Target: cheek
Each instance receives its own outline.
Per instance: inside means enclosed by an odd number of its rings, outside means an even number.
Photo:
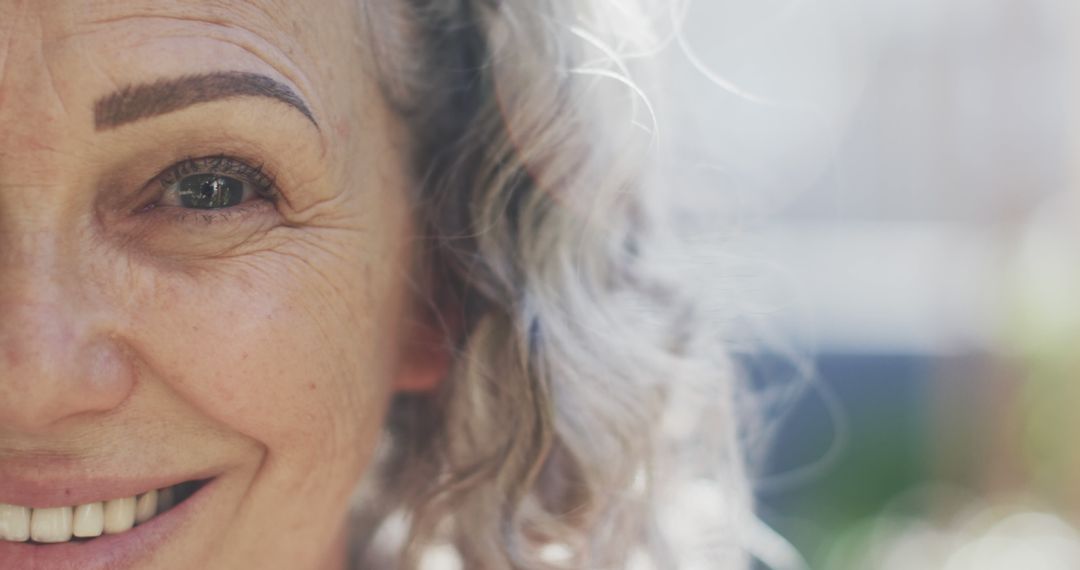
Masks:
[[[141,345],[137,349],[150,372],[172,387],[195,410],[262,444],[272,453],[302,455],[325,454],[344,447],[357,448],[357,438],[373,438],[386,407],[394,350],[386,343],[395,337],[400,318],[400,305],[387,278],[393,271],[371,271],[364,260],[329,256],[322,260],[308,252],[306,258],[263,252],[243,259],[215,261],[212,270],[167,273],[147,267],[141,270],[155,273],[140,288],[136,324]]]

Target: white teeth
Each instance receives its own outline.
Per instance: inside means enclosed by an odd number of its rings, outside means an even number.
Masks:
[[[129,530],[134,526],[136,501],[136,497],[126,497],[128,498],[116,499],[105,502],[104,507],[104,532],[107,534],[116,534]]]
[[[141,524],[147,521],[157,513],[158,501],[158,492],[153,490],[141,495],[137,499],[135,513],[135,523]]]
[[[93,538],[108,534],[116,534],[126,532],[138,524],[146,523],[157,515],[173,507],[175,500],[175,491],[173,487],[152,491],[136,496],[66,507],[50,508],[32,508],[0,503],[0,541],[51,543],[65,542],[74,538]]]
[[[29,508],[5,504],[0,503],[0,540],[19,542],[23,542],[29,540],[30,536],[30,527],[31,511]]]
[[[89,538],[100,536],[103,532],[104,528],[104,505],[100,502],[81,505],[75,508],[74,512],[73,533],[74,537]]]
[[[34,509],[31,516],[30,529],[31,540],[41,543],[55,543],[68,541],[72,538],[73,524],[73,507],[60,507],[58,508],[50,508]]]

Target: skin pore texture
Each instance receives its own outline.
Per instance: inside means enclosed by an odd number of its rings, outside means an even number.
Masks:
[[[80,483],[213,478],[199,504],[164,541],[122,566],[162,569],[341,568],[348,497],[371,460],[393,392],[429,390],[446,369],[447,359],[428,348],[434,334],[418,319],[408,187],[401,133],[369,74],[353,1],[339,0],[292,2],[226,2],[0,0],[0,502],[35,507],[36,499],[81,493]],[[126,87],[214,73],[258,74],[290,89],[312,113],[310,119],[295,105],[244,91],[107,128],[94,124],[96,102]],[[186,209],[170,191],[179,179],[193,172],[226,175],[253,185],[269,179],[273,188],[248,193],[242,204],[215,210]],[[40,498],[19,497],[25,489],[41,489]]]

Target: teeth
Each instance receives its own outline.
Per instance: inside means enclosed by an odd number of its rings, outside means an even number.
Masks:
[[[59,508],[32,508],[0,503],[0,541],[23,542],[30,540],[44,544],[66,542],[74,538],[94,538],[106,534],[116,534],[128,531],[136,524],[143,524],[159,514],[173,507],[175,503],[175,489],[171,487],[152,491],[137,496]]]
[[[136,501],[136,497],[126,497],[128,498],[116,499],[105,502],[104,509],[104,532],[107,534],[117,534],[129,530],[134,526]]]
[[[157,513],[158,501],[158,493],[155,489],[139,496],[136,503],[135,512],[135,522],[141,524],[149,520]]]
[[[30,536],[30,529],[31,509],[28,508],[4,504],[0,504],[0,540],[19,542],[23,542],[29,540]]]
[[[99,536],[103,533],[104,527],[104,504],[99,502],[77,506],[74,511],[73,536],[83,538],[90,538]]]
[[[73,516],[73,511],[72,507],[33,509],[30,525],[30,536],[32,540],[41,543],[55,543],[68,541],[72,538]]]

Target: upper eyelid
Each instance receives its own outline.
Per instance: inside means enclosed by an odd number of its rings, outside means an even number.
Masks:
[[[200,157],[189,157],[174,164],[154,178],[163,189],[167,189],[189,175],[204,173],[219,173],[224,175],[239,176],[254,184],[262,191],[276,194],[276,182],[273,176],[264,170],[261,164],[257,166],[253,166],[244,160],[225,155],[215,155]]]

